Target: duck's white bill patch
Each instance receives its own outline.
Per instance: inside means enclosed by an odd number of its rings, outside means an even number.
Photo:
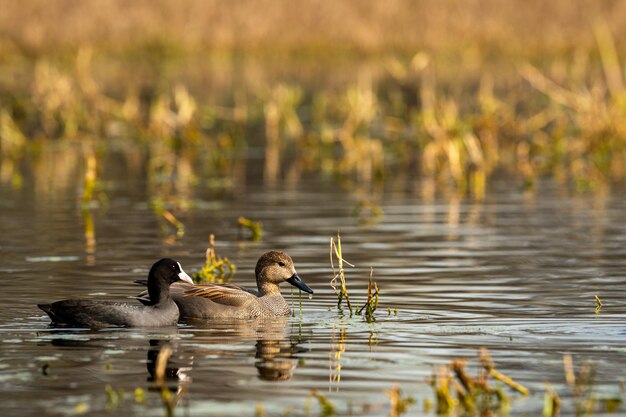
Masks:
[[[181,272],[178,275],[179,279],[186,282],[191,283],[189,284],[194,284],[194,283],[190,276],[186,274],[182,268],[181,264],[178,261],[177,263]]]

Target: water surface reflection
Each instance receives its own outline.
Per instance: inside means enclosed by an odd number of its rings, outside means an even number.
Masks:
[[[576,363],[591,359],[596,367],[596,393],[618,394],[626,335],[626,198],[618,191],[608,194],[571,194],[554,183],[540,183],[533,193],[524,193],[505,182],[491,184],[482,201],[429,191],[420,181],[391,181],[379,190],[344,189],[323,177],[302,177],[296,185],[282,184],[279,175],[271,192],[262,184],[262,166],[250,162],[236,179],[246,187],[239,192],[217,191],[201,184],[185,188],[187,206],[175,213],[186,227],[183,237],[162,232],[162,222],[150,207],[139,153],[137,166],[110,153],[103,179],[107,185],[108,207],[91,208],[89,221],[77,207],[76,167],[72,164],[58,172],[62,181],[46,191],[44,185],[15,191],[0,187],[0,217],[3,290],[0,294],[0,397],[8,415],[73,414],[76,403],[89,403],[90,415],[107,415],[105,384],[129,393],[139,387],[147,391],[146,403],[136,403],[129,395],[117,410],[122,415],[161,414],[162,402],[154,387],[152,365],[163,343],[171,347],[167,385],[187,393],[177,408],[188,407],[190,415],[253,415],[259,402],[264,404],[267,415],[302,415],[311,390],[327,393],[340,414],[387,415],[389,400],[385,393],[394,383],[418,400],[417,411],[433,393],[426,380],[434,367],[459,357],[474,358],[479,347],[488,347],[498,368],[531,388],[531,397],[515,399],[511,414],[526,415],[541,413],[545,380],[550,382],[564,399],[563,415],[568,415],[569,392],[563,374],[563,353],[571,353]],[[48,327],[49,321],[35,306],[37,302],[74,297],[122,299],[137,292],[132,280],[144,278],[152,261],[165,256],[176,258],[191,272],[202,267],[209,234],[217,235],[217,251],[237,264],[236,283],[254,288],[254,266],[260,254],[273,248],[288,251],[301,275],[316,292],[313,299],[303,298],[301,321],[296,292],[283,289],[296,315],[280,322],[183,323],[175,331],[135,329],[62,332]],[[371,265],[382,294],[375,322],[339,314],[329,280],[328,242],[340,228],[345,258],[357,266],[347,270],[352,300],[361,306]],[[239,241],[236,220],[240,215],[263,222],[265,233],[262,242]],[[363,222],[352,213],[364,197],[379,205],[385,213],[373,222]],[[596,315],[596,294],[604,302]]]

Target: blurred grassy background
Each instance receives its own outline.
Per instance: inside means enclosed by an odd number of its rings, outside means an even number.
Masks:
[[[0,18],[0,35],[31,55],[44,55],[59,49],[70,49],[88,45],[117,50],[161,42],[186,50],[211,49],[238,49],[264,51],[288,50],[295,51],[352,50],[359,53],[387,53],[391,51],[414,52],[419,49],[461,52],[470,47],[515,56],[527,57],[543,53],[592,48],[595,42],[591,24],[599,18],[620,37],[617,41],[623,42],[626,23],[626,4],[618,0],[555,0],[549,1],[447,0],[435,1],[389,0],[384,2],[373,0],[341,0],[332,2],[320,0],[242,0],[231,2],[212,0],[136,0],[84,1],[60,0],[3,0]]]
[[[152,194],[169,197],[201,180],[224,188],[245,180],[232,178],[241,168],[245,150],[258,145],[264,149],[263,176],[270,185],[280,181],[296,182],[306,172],[324,172],[355,184],[375,184],[399,178],[431,181],[430,189],[451,188],[481,198],[493,174],[512,174],[522,187],[532,189],[538,178],[547,175],[579,191],[623,185],[626,174],[626,85],[623,62],[626,43],[626,2],[610,0],[499,1],[495,0],[437,1],[375,0],[323,1],[243,0],[231,2],[192,0],[177,1],[3,0],[0,26],[0,182],[20,187],[25,174],[22,162],[33,154],[33,148],[51,140],[80,141],[91,178],[99,176],[101,147],[114,141],[150,149],[147,170]],[[177,179],[176,186],[155,178]]]

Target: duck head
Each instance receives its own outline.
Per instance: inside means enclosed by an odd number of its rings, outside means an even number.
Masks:
[[[262,255],[259,259],[256,266],[255,271],[257,282],[257,286],[262,293],[272,292],[274,287],[285,281],[305,292],[312,294],[313,290],[304,283],[297,273],[293,264],[291,257],[287,253],[276,251],[271,251]]]
[[[185,272],[179,262],[169,258],[165,258],[156,262],[152,267],[149,273],[149,279],[155,279],[170,284],[180,280],[188,283],[193,284],[193,280]]]

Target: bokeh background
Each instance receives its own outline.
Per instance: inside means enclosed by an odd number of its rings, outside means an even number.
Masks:
[[[159,170],[175,170],[167,161],[174,152],[184,181],[205,176],[207,168],[223,187],[242,182],[230,168],[253,147],[263,147],[263,177],[270,183],[285,179],[296,181],[305,173],[325,173],[368,186],[401,176],[431,181],[431,189],[483,195],[491,177],[511,176],[514,185],[532,189],[538,178],[553,177],[568,190],[589,191],[623,183],[625,169],[626,101],[624,82],[624,32],[626,5],[619,1],[549,1],[502,2],[489,0],[459,1],[274,1],[252,0],[234,2],[202,1],[3,1],[0,17],[0,145],[3,184],[20,188],[29,174],[21,163],[34,145],[52,141],[79,141],[97,161],[112,140],[130,149],[149,147],[162,161]]]

